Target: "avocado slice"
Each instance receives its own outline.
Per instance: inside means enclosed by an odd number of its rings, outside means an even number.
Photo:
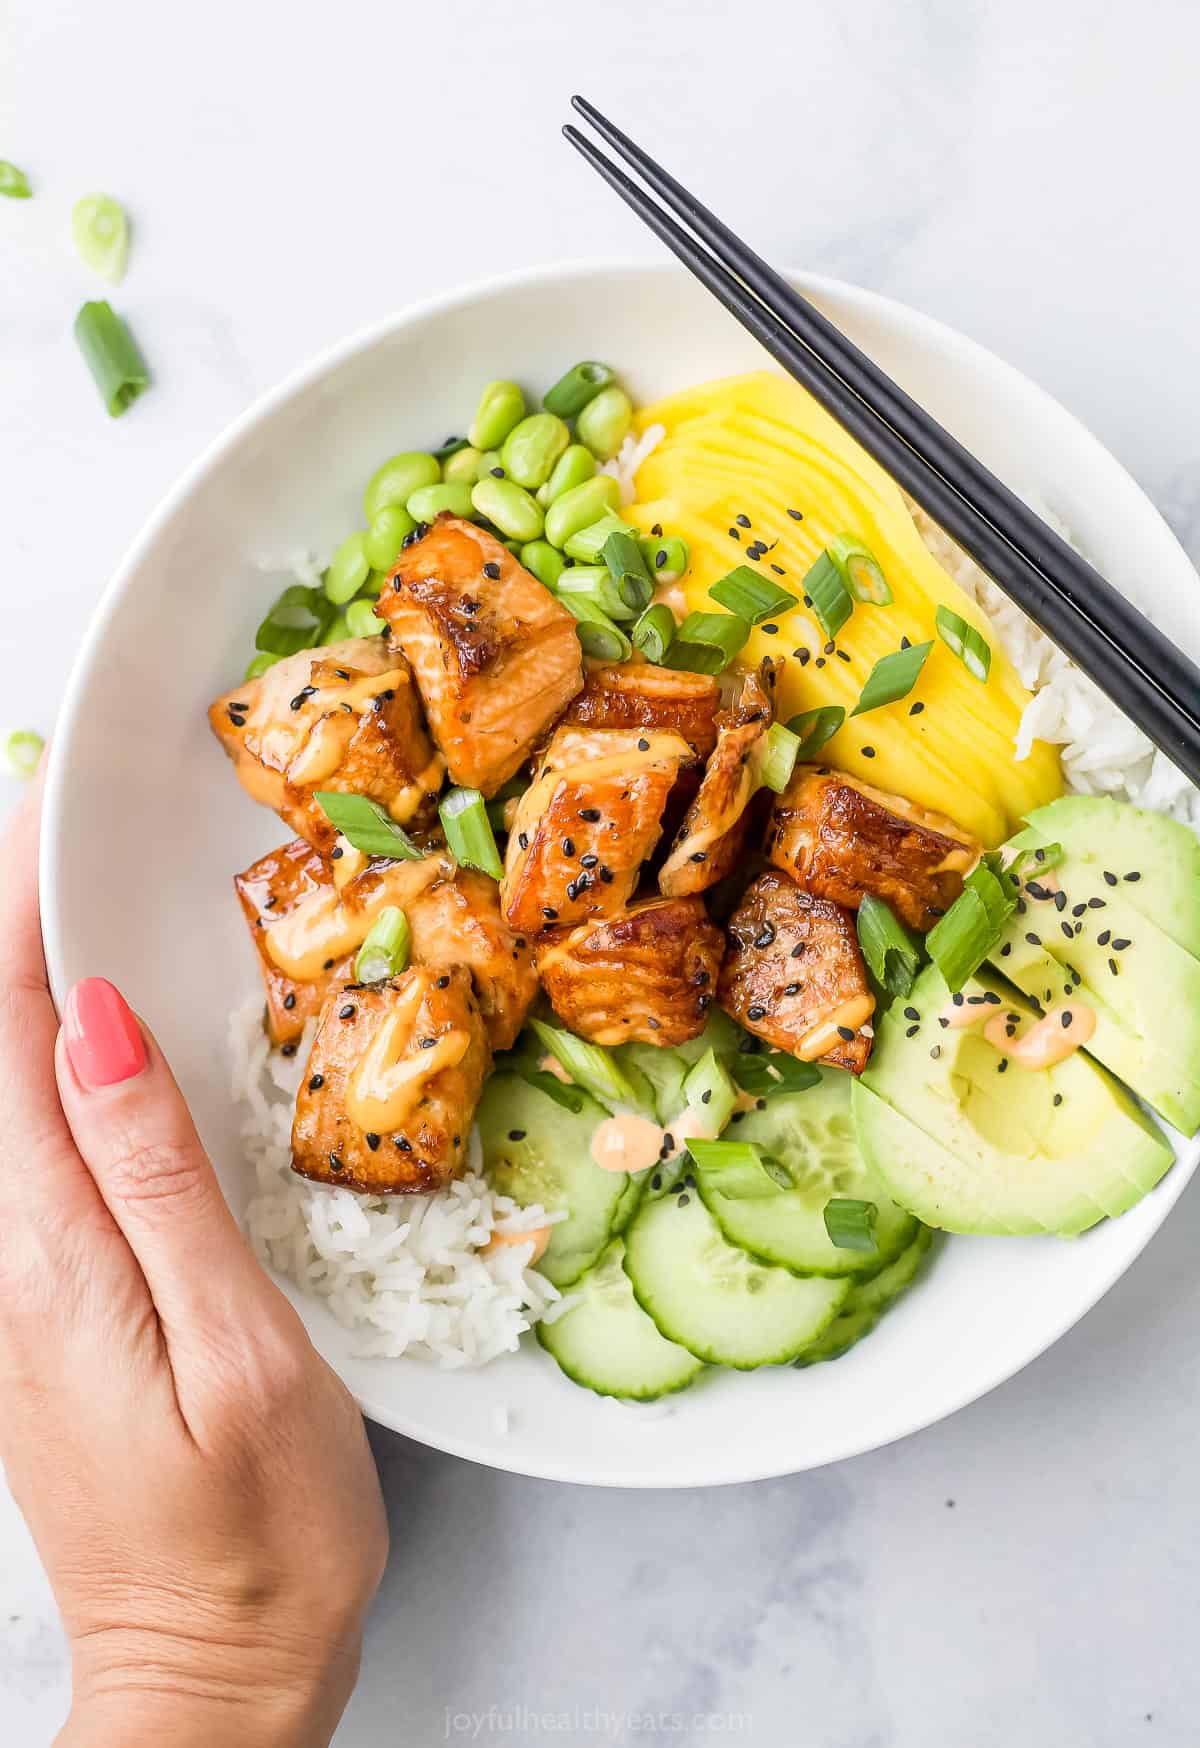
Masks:
[[[895,1003],[878,1026],[875,1055],[853,1094],[853,1109],[860,1148],[894,1199],[928,1225],[959,1233],[1076,1234],[1133,1206],[1169,1170],[1174,1154],[1164,1137],[1111,1076],[1081,1050],[1051,1068],[1032,1072],[1006,1060],[975,1028],[943,1028],[939,1022],[951,998],[940,973],[931,965],[920,977],[906,1003]],[[969,982],[962,992],[967,1003],[1035,1020],[1038,1010],[985,971]]]

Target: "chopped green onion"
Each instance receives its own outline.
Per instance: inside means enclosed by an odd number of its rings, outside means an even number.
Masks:
[[[334,616],[333,609],[322,589],[297,584],[287,587],[272,605],[256,632],[255,648],[278,658],[293,655],[304,649],[319,647]]]
[[[405,911],[395,906],[389,906],[382,910],[367,934],[355,960],[354,977],[359,983],[374,983],[400,975],[408,966],[411,943],[411,931]]]
[[[757,769],[760,783],[778,794],[783,793],[791,779],[798,757],[801,744],[800,736],[780,723],[773,723],[757,750]]]
[[[565,605],[570,606],[572,601],[580,601],[591,606],[611,619],[628,620],[635,618],[641,609],[627,601],[607,567],[603,565],[579,565],[561,572],[554,591]]]
[[[794,1187],[789,1174],[773,1159],[763,1156],[755,1145],[744,1142],[690,1138],[686,1142],[688,1152],[704,1176],[708,1188],[732,1200],[754,1200],[771,1198]]]
[[[935,612],[936,628],[943,641],[959,658],[973,676],[982,683],[986,683],[990,670],[991,648],[982,635],[961,616],[940,604]]]
[[[602,548],[602,557],[620,597],[634,611],[640,613],[649,604],[653,590],[653,584],[638,542],[626,528],[609,534]]]
[[[981,965],[999,939],[1016,903],[1015,891],[1007,877],[1002,880],[985,860],[965,880],[963,892],[926,937],[926,947],[951,992],[957,992]]]
[[[824,1209],[824,1222],[830,1241],[836,1248],[854,1250],[866,1253],[878,1253],[878,1244],[875,1232],[878,1211],[875,1203],[852,1199],[834,1197],[827,1202]]]
[[[676,629],[676,622],[669,608],[662,602],[647,607],[632,628],[630,635],[634,647],[640,650],[649,662],[662,665],[665,659]]]
[[[567,1030],[533,1019],[529,1023],[545,1050],[557,1060],[573,1081],[610,1109],[620,1106],[638,1108],[642,1103],[634,1087],[618,1065],[612,1052],[583,1040]]]
[[[334,827],[356,849],[369,856],[386,857],[395,860],[422,860],[424,854],[401,827],[393,821],[381,806],[363,795],[315,790],[314,798]]]
[[[554,1074],[537,1068],[526,1060],[517,1060],[512,1064],[513,1072],[530,1085],[544,1093],[561,1107],[575,1114],[583,1110],[586,1096],[579,1088],[564,1083]]]
[[[988,852],[964,879],[964,889],[977,891],[994,926],[999,929],[1005,925],[1016,907],[1017,893],[1010,875],[1003,870],[998,852]]]
[[[702,1113],[715,1134],[724,1129],[736,1105],[738,1090],[711,1047],[689,1071],[683,1083],[682,1092],[688,1106]]]
[[[1062,844],[1057,841],[1046,843],[1036,840],[1035,834],[1029,834],[1029,842],[1022,844],[1020,838],[1011,840],[1005,849],[1018,852],[1007,864],[1007,873],[1016,882],[1032,880],[1036,883],[1042,874],[1049,872],[1065,859],[1066,852]]]
[[[871,894],[863,894],[857,914],[857,932],[864,959],[877,984],[894,997],[906,997],[913,985],[922,957],[919,943],[900,922],[887,904]]]
[[[106,194],[90,194],[78,200],[72,209],[72,232],[76,249],[83,263],[111,283],[117,283],[123,278],[128,260],[129,228],[125,212],[116,200]]]
[[[106,301],[94,301],[83,304],[73,325],[76,340],[111,417],[119,417],[148,386],[149,378],[145,363],[127,326]]]
[[[527,785],[524,779],[516,777],[507,781],[486,803],[487,817],[494,831],[507,832],[506,808],[509,802],[520,797]]]
[[[0,159],[0,195],[15,199],[30,199],[32,191],[27,174],[17,166],[9,161]]]
[[[608,616],[593,605],[589,600],[568,595],[559,595],[563,605],[571,612],[577,623],[577,633],[584,652],[592,658],[607,662],[624,662],[632,653],[632,645],[624,633]],[[569,571],[563,573],[563,578],[571,575]]]
[[[23,779],[32,778],[36,773],[45,745],[44,737],[33,731],[19,730],[11,732],[5,743],[5,752],[8,764],[15,775]]]
[[[751,1050],[740,1049],[726,1062],[730,1072],[740,1089],[756,1098],[769,1098],[773,1095],[807,1090],[821,1081],[821,1073],[816,1063],[801,1060],[783,1051],[759,1048],[757,1040],[752,1040],[756,1047]]]
[[[261,651],[254,656],[248,664],[243,677],[247,681],[259,678],[271,668],[284,658],[280,655],[264,651]]]
[[[843,534],[834,537],[829,543],[827,552],[839,571],[849,591],[858,601],[880,605],[890,604],[893,600],[893,593],[874,554],[862,542],[852,535]]]
[[[439,804],[439,814],[450,851],[460,865],[475,868],[499,880],[504,872],[482,794],[476,789],[457,787],[449,790]]]
[[[797,751],[797,763],[811,760],[842,726],[845,720],[846,712],[842,706],[822,706],[802,712],[789,719],[787,728],[799,737],[800,745]]]
[[[798,597],[745,565],[740,565],[708,589],[709,595],[721,605],[755,625],[778,618],[798,605]]]
[[[707,674],[719,674],[735,659],[749,638],[751,628],[748,621],[736,614],[692,612],[682,622],[668,650],[665,665],[671,668]]]
[[[616,512],[608,511],[596,521],[572,533],[565,541],[563,549],[567,555],[582,564],[598,564],[601,560],[607,539],[614,533],[628,533],[628,526]]]
[[[444,463],[450,457],[471,446],[467,437],[451,437],[442,445],[431,452],[439,463]]]
[[[854,608],[854,600],[847,587],[840,570],[827,551],[822,553],[803,579],[802,589],[812,602],[814,612],[827,638],[832,639],[851,616]]]
[[[639,545],[649,570],[657,582],[668,584],[676,580],[686,570],[689,559],[689,550],[685,541],[675,536],[657,537],[648,536],[639,538]]]
[[[574,365],[543,397],[542,404],[545,410],[564,419],[573,419],[605,388],[616,381],[615,371],[606,364],[596,361],[585,361]]]
[[[932,641],[892,652],[876,661],[850,716],[856,716],[902,699],[911,691],[932,648]]]

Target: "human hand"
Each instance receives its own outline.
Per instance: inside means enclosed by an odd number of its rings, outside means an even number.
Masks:
[[[377,1477],[356,1404],[312,1347],[300,1319],[255,1261],[226,1205],[177,1087],[158,1049],[112,985],[92,978],[71,990],[60,1031],[46,981],[36,904],[37,786],[7,832],[0,856],[0,1167],[5,1211],[0,1251],[0,1460],[47,1569],[72,1649],[74,1700],[61,1747],[98,1743],[302,1748],[328,1742],[357,1676],[363,1617],[385,1565],[388,1535]]]

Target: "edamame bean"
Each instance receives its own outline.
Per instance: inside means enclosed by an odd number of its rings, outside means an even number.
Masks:
[[[403,540],[415,528],[415,520],[401,504],[387,504],[374,517],[364,539],[364,551],[372,570],[385,572],[391,568],[399,554]]]
[[[615,373],[610,366],[596,361],[584,361],[573,366],[543,397],[543,407],[565,419],[575,418],[603,389],[615,382]]]
[[[352,599],[367,580],[371,567],[365,552],[365,531],[356,531],[347,537],[336,550],[324,578],[324,587],[327,599],[340,606]]]
[[[553,590],[565,567],[565,561],[561,553],[543,538],[523,544],[519,556],[522,564],[548,589]]]
[[[411,494],[419,488],[440,481],[441,467],[434,455],[423,452],[404,452],[391,457],[378,468],[368,484],[364,496],[364,505],[367,523],[372,523],[381,508],[393,504],[404,505]]]
[[[543,513],[530,493],[509,480],[499,480],[486,475],[474,485],[471,496],[474,509],[489,520],[507,537],[523,544],[537,539],[542,535],[544,522]]]
[[[551,413],[538,413],[523,419],[507,436],[501,449],[501,462],[509,478],[522,487],[532,490],[546,483],[555,464],[570,443],[570,433],[565,423]]]
[[[346,616],[342,612],[329,625],[318,647],[323,647],[348,640],[352,636]]]
[[[616,454],[632,425],[633,415],[632,403],[623,390],[614,385],[604,389],[584,407],[576,422],[576,436],[603,462]]]
[[[440,512],[447,511],[457,517],[472,518],[472,487],[464,482],[459,481],[424,486],[412,494],[406,505],[408,513],[418,523],[430,523]]]
[[[638,544],[651,574],[656,581],[668,583],[677,579],[688,566],[689,550],[685,541],[678,537],[670,536],[658,538],[648,536],[639,538]]]
[[[389,571],[373,570],[359,592],[359,598],[378,599],[382,594],[385,586],[389,580]]]
[[[617,481],[609,475],[598,475],[566,491],[551,504],[545,519],[545,538],[561,549],[574,533],[594,523],[607,512],[615,512],[620,506],[620,489]]]
[[[252,659],[245,670],[244,679],[248,681],[260,677],[284,657],[270,652],[259,652]]]
[[[525,415],[525,403],[522,391],[516,383],[505,379],[499,379],[489,383],[484,390],[468,434],[470,444],[481,450],[497,449]]]
[[[347,606],[344,616],[350,635],[354,637],[368,637],[380,634],[385,628],[384,622],[376,616],[373,603],[368,600],[360,599],[352,602]]]
[[[460,482],[473,484],[480,475],[483,456],[481,451],[469,445],[457,451],[443,463],[443,477],[446,482]]]
[[[499,449],[492,449],[481,454],[476,478],[482,479],[486,474],[491,474],[494,478],[506,477],[502,462],[501,454]]]
[[[538,501],[546,508],[565,492],[595,476],[597,464],[592,452],[582,444],[571,444],[563,452],[556,463],[548,479],[538,492]]]

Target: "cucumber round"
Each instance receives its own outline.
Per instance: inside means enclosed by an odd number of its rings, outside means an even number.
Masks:
[[[847,1280],[801,1279],[784,1269],[768,1266],[728,1243],[697,1192],[685,1186],[677,1191],[644,1201],[625,1236],[624,1266],[637,1300],[663,1335],[705,1361],[744,1370],[792,1361],[832,1320],[850,1292]]]
[[[624,1244],[617,1238],[572,1289],[580,1301],[552,1323],[536,1325],[538,1340],[569,1378],[601,1395],[647,1402],[687,1387],[703,1368],[702,1360],[665,1338],[637,1302],[622,1263]]]
[[[838,1358],[873,1330],[882,1316],[913,1282],[921,1269],[932,1243],[932,1231],[919,1226],[915,1238],[888,1266],[867,1280],[853,1282],[846,1302],[830,1324],[794,1363],[801,1367]]]
[[[911,1243],[918,1229],[916,1219],[893,1202],[858,1148],[851,1106],[851,1078],[843,1071],[823,1069],[820,1083],[800,1092],[772,1098],[726,1131],[729,1138],[754,1144],[786,1169],[794,1188],[760,1199],[731,1199],[720,1194],[715,1179],[697,1170],[698,1190],[727,1240],[759,1258],[800,1275],[860,1277],[883,1269]],[[875,1203],[877,1210],[875,1252],[838,1248],[830,1240],[824,1224],[824,1207],[833,1196]]]

